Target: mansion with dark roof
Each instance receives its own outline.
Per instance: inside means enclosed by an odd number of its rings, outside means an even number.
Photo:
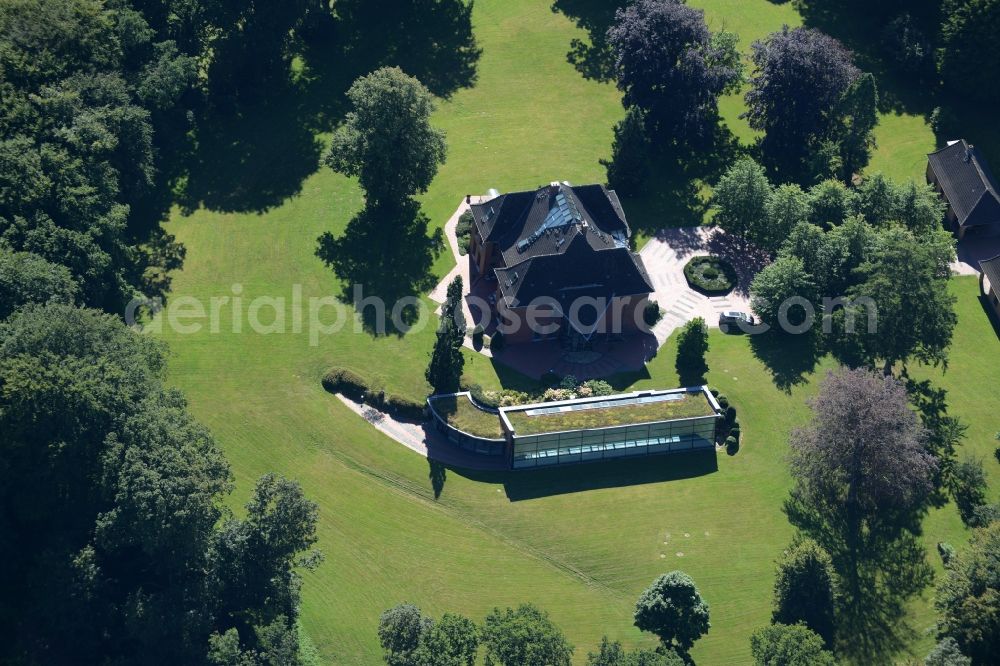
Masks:
[[[927,180],[933,185],[948,204],[946,218],[959,239],[974,235],[981,236],[1000,236],[1000,195],[996,181],[981,153],[972,145],[963,140],[949,141],[946,147],[928,155]]]
[[[533,330],[528,326],[507,327],[506,335],[509,343],[558,337],[571,338],[574,344],[586,343],[596,334],[627,332],[640,329],[641,314],[653,286],[639,255],[629,249],[630,229],[616,193],[600,185],[573,186],[566,182],[555,182],[538,190],[503,194],[470,206],[474,220],[469,247],[471,279],[496,280],[496,311],[502,322],[524,322],[528,304],[546,304],[535,312],[546,331]]]

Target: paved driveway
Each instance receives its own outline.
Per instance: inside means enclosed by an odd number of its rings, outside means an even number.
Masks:
[[[655,289],[651,297],[659,303],[665,314],[653,331],[660,346],[677,327],[698,316],[704,317],[709,326],[718,326],[718,314],[725,310],[751,311],[749,304],[749,282],[763,264],[763,258],[733,242],[722,230],[714,227],[687,227],[662,230],[657,238],[651,239],[640,252]],[[738,286],[726,296],[708,297],[690,288],[683,274],[683,267],[691,257],[711,254],[723,257],[733,265],[740,277]]]

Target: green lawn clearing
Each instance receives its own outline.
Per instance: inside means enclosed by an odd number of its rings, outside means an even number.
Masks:
[[[381,611],[400,602],[414,602],[433,615],[454,610],[479,620],[494,607],[530,601],[549,611],[576,647],[575,661],[582,664],[604,634],[631,647],[656,644],[631,625],[635,598],[657,575],[679,567],[693,576],[711,608],[712,631],[692,651],[700,664],[747,664],[750,632],[769,621],[773,564],[793,534],[780,509],[790,484],[784,456],[789,431],[807,417],[806,400],[829,361],[823,360],[787,391],[778,389],[768,368],[755,357],[748,338],[711,333],[708,379],[739,408],[743,439],[737,456],[720,455],[706,466],[673,455],[616,464],[482,476],[448,468],[442,494],[436,500],[427,461],[383,435],[321,388],[320,380],[329,367],[352,367],[388,392],[421,401],[430,389],[423,376],[434,340],[434,322],[404,335],[373,336],[348,326],[311,344],[306,328],[297,333],[290,320],[283,335],[232,331],[162,332],[171,348],[170,381],[185,392],[193,413],[211,429],[232,463],[237,489],[231,504],[242,505],[255,477],[271,470],[296,478],[320,507],[319,542],[327,561],[304,580],[302,625],[324,660],[332,664],[381,664],[376,628]],[[482,52],[476,85],[441,103],[433,121],[448,133],[449,157],[422,202],[433,226],[442,227],[466,193],[527,189],[555,180],[601,183],[606,175],[598,160],[609,157],[613,126],[623,113],[615,86],[586,79],[566,60],[572,41],[588,35],[548,0],[477,0],[473,20]],[[339,293],[343,285],[314,255],[317,235],[328,229],[338,235],[363,204],[356,182],[314,166],[281,205],[246,212],[223,212],[219,206],[174,216],[167,228],[188,248],[184,267],[174,276],[173,295],[203,298],[241,296],[244,306],[257,296],[307,299]],[[925,371],[949,390],[956,413],[971,424],[967,447],[983,457],[992,451],[1000,395],[988,389],[1000,370],[1000,347],[975,298],[975,280],[963,279],[955,285],[961,299],[959,327],[949,369]],[[934,144],[920,117],[884,117],[874,163],[896,176],[922,177],[919,153]],[[741,33],[742,46],[796,17],[793,5],[762,0],[699,0],[713,23]],[[616,389],[677,387],[672,339],[650,364],[648,376],[616,379]],[[467,352],[466,375],[488,389],[522,379],[494,365],[488,357]],[[947,540],[959,545],[966,537],[953,506],[947,506],[928,517],[926,541]],[[296,120],[269,110],[242,119],[248,143]],[[289,146],[275,141],[272,155],[257,155],[254,167],[270,177],[283,176]],[[741,103],[735,97],[723,103],[723,116],[741,141],[750,138],[737,119]],[[921,631],[934,621],[927,599],[914,605],[913,621]],[[647,206],[646,228],[681,223]],[[441,277],[455,264],[449,253],[441,253],[432,268]],[[921,659],[932,639],[921,633],[913,653]],[[641,207],[625,202],[626,213],[641,219]],[[996,489],[996,464],[987,463]],[[309,100],[289,99],[290,108]]]

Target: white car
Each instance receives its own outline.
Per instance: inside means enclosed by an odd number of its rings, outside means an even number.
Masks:
[[[719,318],[719,323],[720,327],[726,325],[738,324],[754,325],[755,322],[752,316],[746,313],[738,311],[725,311],[720,313]]]

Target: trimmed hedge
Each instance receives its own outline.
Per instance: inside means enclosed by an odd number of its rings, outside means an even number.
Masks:
[[[707,295],[721,295],[729,293],[738,284],[738,275],[732,265],[719,257],[711,256],[697,256],[688,261],[683,270],[686,280],[691,288]]]
[[[456,225],[456,238],[460,255],[467,255],[471,237],[472,226],[474,221],[471,211],[465,211],[459,218]]]
[[[370,384],[363,378],[354,372],[344,368],[333,368],[323,377],[322,382],[324,389],[332,393],[340,393],[357,402],[362,402],[394,415],[408,419],[421,420],[424,415],[424,403],[419,402],[393,394],[386,394],[383,389]]]
[[[407,419],[414,420],[422,420],[425,413],[425,404],[421,403],[399,396],[389,394],[384,399],[383,406],[387,412],[393,415]]]
[[[322,384],[327,391],[341,393],[355,401],[360,402],[369,394],[373,392],[373,387],[369,385],[367,381],[352,371],[344,368],[333,368],[323,377]]]
[[[663,312],[658,303],[654,300],[648,300],[644,306],[643,315],[644,322],[649,327],[655,326],[663,317]]]

